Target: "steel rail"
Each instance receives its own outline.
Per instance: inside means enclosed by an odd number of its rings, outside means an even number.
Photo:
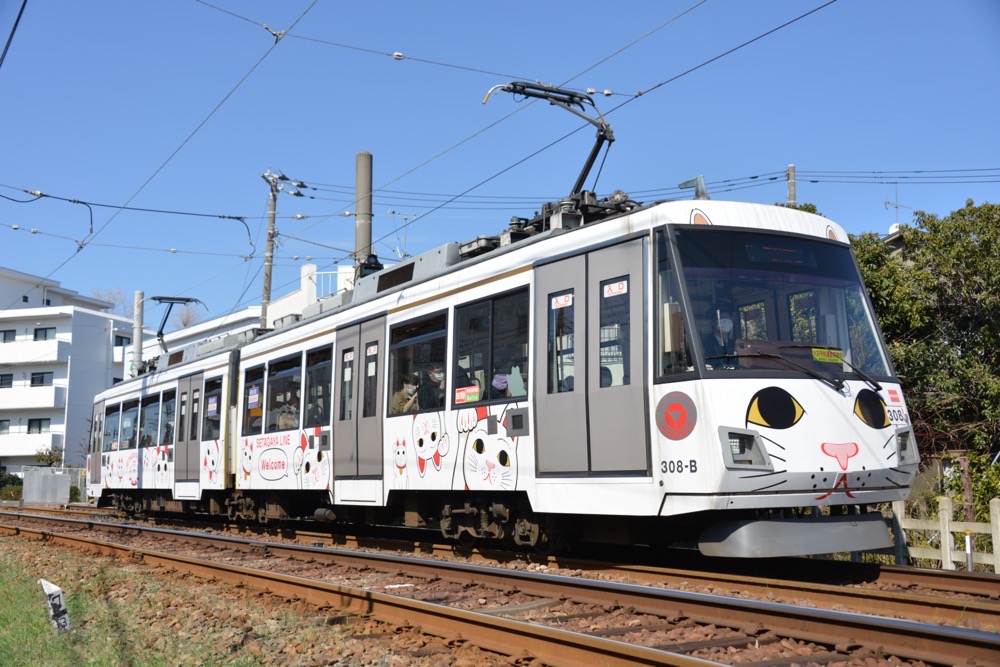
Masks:
[[[469,637],[479,647],[505,655],[531,657],[550,665],[573,665],[588,664],[613,666],[654,665],[673,667],[716,667],[718,663],[594,636],[416,600],[304,578],[99,541],[76,535],[68,535],[33,529],[0,525],[0,533],[33,536],[38,539],[70,547],[135,560],[205,578],[303,600],[318,606],[335,608],[345,613],[370,616],[393,625],[416,628],[423,632],[452,641],[467,641]]]
[[[677,618],[692,618],[698,621],[744,630],[754,626],[798,639],[831,646],[859,644],[881,648],[888,653],[940,664],[952,664],[957,646],[961,648],[963,657],[987,665],[1000,663],[1000,634],[844,612],[820,610],[774,603],[565,576],[527,572],[466,564],[424,560],[410,557],[345,551],[221,536],[194,534],[163,529],[121,526],[123,532],[147,531],[195,541],[223,542],[240,549],[265,550],[273,555],[320,560],[370,567],[375,563],[390,568],[404,568],[417,575],[468,581],[507,590],[515,587],[523,593],[556,599],[565,597],[569,588],[573,591],[572,599],[597,605],[626,607],[644,613]],[[106,529],[109,524],[97,524]]]

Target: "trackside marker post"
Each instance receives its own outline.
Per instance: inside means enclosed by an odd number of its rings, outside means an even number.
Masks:
[[[70,630],[70,623],[68,614],[68,610],[65,604],[61,588],[43,579],[39,579],[38,582],[42,587],[49,610],[50,621],[55,632],[66,632]]]

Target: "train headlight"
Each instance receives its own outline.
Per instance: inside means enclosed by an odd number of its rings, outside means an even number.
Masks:
[[[772,464],[758,432],[744,429],[723,426],[719,428],[719,433],[723,457],[728,469],[774,470]]]
[[[919,459],[914,435],[911,428],[906,428],[897,431],[896,434],[897,459],[900,465],[906,465],[918,463]]]

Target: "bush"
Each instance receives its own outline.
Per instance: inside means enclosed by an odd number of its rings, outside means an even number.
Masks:
[[[10,501],[15,500],[20,500],[22,497],[23,487],[20,483],[16,486],[11,485],[0,488],[0,500]]]
[[[11,486],[22,486],[22,479],[16,475],[2,471],[0,471],[0,488]]]
[[[69,502],[74,503],[81,502],[81,491],[79,487],[73,484],[70,489]]]

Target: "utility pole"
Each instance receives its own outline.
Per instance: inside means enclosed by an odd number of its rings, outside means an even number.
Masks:
[[[788,186],[787,204],[792,207],[797,206],[796,195],[795,168],[795,164],[789,164],[786,174]]]
[[[134,377],[138,374],[139,368],[143,361],[142,349],[143,345],[144,311],[144,291],[135,291],[134,295],[132,344],[133,352],[132,368],[130,370],[129,376]]]
[[[360,278],[362,273],[361,268],[372,253],[372,185],[373,177],[372,164],[373,160],[371,152],[359,152],[356,156],[355,249],[355,279]]]
[[[260,329],[267,329],[267,314],[271,291],[273,256],[273,249],[275,232],[276,202],[279,189],[279,176],[268,171],[261,176],[268,184],[270,188],[268,226],[266,241],[263,287],[261,306]]]

